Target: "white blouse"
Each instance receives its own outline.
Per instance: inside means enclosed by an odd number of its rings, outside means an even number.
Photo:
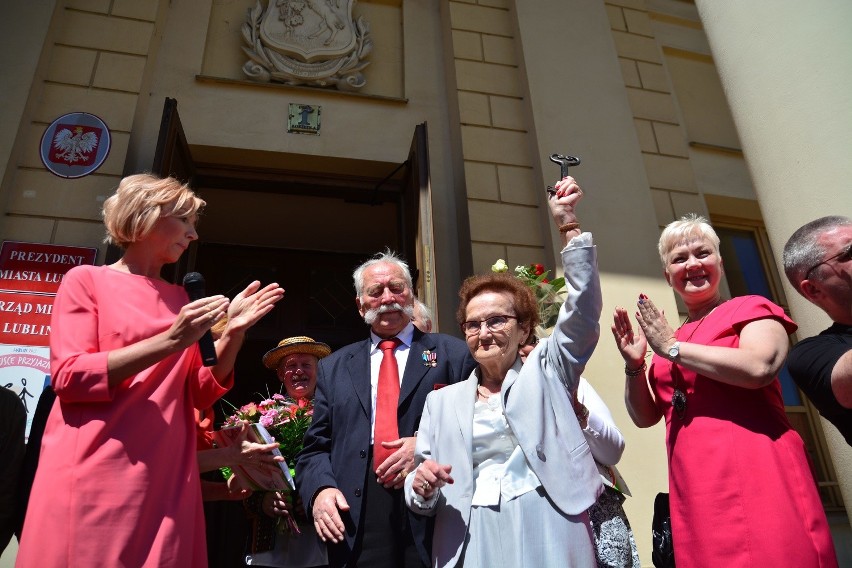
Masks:
[[[508,501],[518,497],[542,485],[528,464],[522,450],[505,417],[500,394],[498,393],[490,396],[486,402],[477,400],[475,404],[472,433],[472,444],[474,491],[471,506],[494,506],[499,504],[501,498]]]

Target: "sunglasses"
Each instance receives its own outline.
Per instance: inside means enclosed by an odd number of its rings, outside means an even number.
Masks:
[[[845,263],[852,259],[852,242],[839,253],[811,267],[805,274],[804,280],[809,279],[811,273],[817,268],[822,265],[830,262],[836,260],[840,263]]]

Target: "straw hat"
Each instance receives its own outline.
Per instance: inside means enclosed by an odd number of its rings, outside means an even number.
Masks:
[[[276,370],[281,360],[288,355],[295,353],[302,353],[316,356],[319,359],[329,355],[332,349],[327,344],[313,340],[312,338],[304,336],[298,336],[285,339],[279,342],[278,346],[270,350],[263,356],[262,361],[265,367]]]

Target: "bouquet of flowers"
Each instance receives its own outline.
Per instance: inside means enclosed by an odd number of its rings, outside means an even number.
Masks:
[[[293,466],[296,456],[302,448],[304,435],[311,422],[313,413],[313,402],[307,399],[293,399],[280,394],[275,394],[257,403],[251,402],[239,408],[234,407],[235,413],[225,420],[223,428],[235,427],[244,422],[261,425],[279,445],[278,450],[286,461],[291,480],[295,478],[295,470]],[[301,534],[298,523],[305,521],[296,510],[296,514],[278,518],[278,530]],[[230,476],[232,471],[223,467],[223,474],[227,480]]]
[[[239,408],[235,408],[236,412],[225,420],[223,427],[238,426],[241,422],[258,423],[264,427],[279,444],[279,450],[290,468],[291,476],[295,477],[295,472],[292,466],[295,457],[302,448],[304,435],[311,422],[313,413],[313,405],[312,401],[305,399],[296,400],[277,393],[259,403],[251,402]]]
[[[565,281],[563,277],[548,280],[549,273],[542,264],[533,263],[528,265],[520,265],[515,268],[514,275],[522,281],[531,289],[538,304],[540,323],[536,331],[537,337],[546,337],[557,321],[559,310],[564,302],[565,289]],[[499,259],[490,269],[496,273],[504,273],[509,271],[508,266],[504,259]]]

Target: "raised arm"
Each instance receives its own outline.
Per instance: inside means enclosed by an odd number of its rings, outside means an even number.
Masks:
[[[558,376],[570,393],[575,390],[580,376],[595,348],[599,337],[599,322],[602,306],[601,291],[596,259],[596,250],[593,244],[591,233],[581,233],[578,219],[575,209],[583,194],[573,177],[567,177],[555,184],[555,192],[548,200],[553,220],[560,234],[564,247],[561,253],[567,295],[551,337],[552,348],[547,350],[546,358],[555,368]]]

